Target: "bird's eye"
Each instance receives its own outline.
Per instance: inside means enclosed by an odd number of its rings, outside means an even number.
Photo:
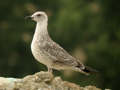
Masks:
[[[41,16],[41,14],[37,14],[37,16]]]

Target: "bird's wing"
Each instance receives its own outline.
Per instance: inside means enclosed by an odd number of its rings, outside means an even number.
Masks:
[[[49,41],[51,42],[45,42],[42,48],[42,52],[48,56],[50,57],[48,58],[50,58],[55,62],[61,63],[61,64],[65,65],[74,66],[79,66],[77,65],[84,66],[73,57],[69,54],[66,52],[68,51],[66,51],[59,45],[53,41]]]

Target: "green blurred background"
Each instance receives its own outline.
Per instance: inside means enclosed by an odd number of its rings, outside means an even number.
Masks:
[[[32,56],[30,46],[31,42],[34,32],[35,26],[35,22],[29,21],[24,19],[25,16],[30,15],[36,11],[40,10],[44,11],[48,14],[49,18],[49,25],[48,27],[50,35],[54,41],[58,43],[64,48],[71,54],[77,58],[78,58],[87,65],[96,69],[100,72],[95,75],[86,76],[76,72],[70,71],[54,71],[55,76],[61,76],[65,80],[73,82],[81,85],[82,86],[91,85],[95,85],[100,88],[110,88],[113,90],[120,90],[119,86],[120,80],[119,73],[120,75],[120,59],[119,61],[120,55],[120,0],[1,0],[0,5],[0,76],[11,77],[16,77],[18,78],[41,71],[41,70],[46,71],[47,69],[45,66],[37,62]]]

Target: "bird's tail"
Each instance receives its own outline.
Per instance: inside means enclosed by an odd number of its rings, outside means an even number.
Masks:
[[[86,66],[85,67],[82,71],[86,73],[91,74],[98,73],[98,71],[90,67]]]
[[[98,73],[98,71],[90,67],[86,66],[83,67],[85,68],[78,67],[77,66],[76,71],[78,71],[86,75]]]

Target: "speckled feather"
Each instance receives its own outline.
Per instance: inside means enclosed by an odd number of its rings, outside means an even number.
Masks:
[[[47,30],[47,26],[48,20],[47,15],[43,12],[37,12],[31,16],[34,17],[36,17],[36,18],[34,18],[34,21],[38,22],[37,23],[34,35],[31,46],[31,48],[33,55],[37,61],[38,60],[41,63],[46,65],[48,68],[59,69],[57,70],[64,69],[71,69],[77,71],[83,72],[84,74],[84,71],[82,71],[85,67],[80,61],[73,57],[65,50],[58,44],[53,41],[50,37]],[[37,14],[39,14],[43,15],[41,19],[39,21],[37,18]]]

